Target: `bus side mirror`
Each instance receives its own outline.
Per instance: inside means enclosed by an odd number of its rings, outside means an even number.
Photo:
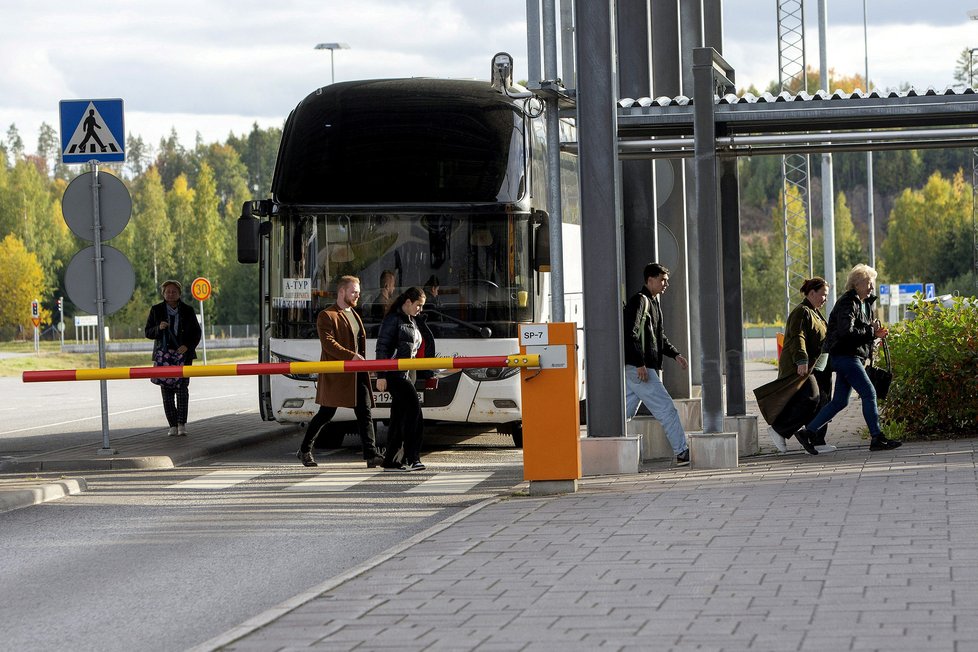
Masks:
[[[259,256],[259,241],[260,221],[252,215],[252,202],[244,202],[241,215],[237,221],[237,258],[239,263],[246,264],[253,264],[258,262]]]
[[[551,267],[550,239],[549,230],[549,215],[544,211],[537,210],[534,214],[534,220],[536,223],[533,236],[533,248],[532,265],[534,270],[538,272],[549,272]]]

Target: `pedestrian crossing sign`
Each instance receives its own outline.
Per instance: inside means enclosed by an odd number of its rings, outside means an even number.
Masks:
[[[125,141],[123,99],[93,99],[91,100],[61,100],[60,105],[60,114],[62,161],[67,164],[93,161],[102,162],[125,162]]]

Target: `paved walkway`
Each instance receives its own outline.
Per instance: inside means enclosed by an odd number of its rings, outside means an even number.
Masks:
[[[833,453],[809,457],[792,441],[788,455],[766,454],[742,459],[739,468],[725,471],[697,470],[660,463],[646,465],[640,474],[584,479],[576,494],[529,498],[522,492],[481,504],[338,578],[331,578],[195,649],[202,650],[562,650],[978,650],[978,462],[974,440],[910,443],[895,451],[869,452],[857,402],[834,422],[828,438],[841,447]],[[750,366],[749,388],[774,376],[770,368]]]

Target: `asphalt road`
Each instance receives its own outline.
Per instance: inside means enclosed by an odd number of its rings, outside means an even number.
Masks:
[[[0,409],[0,459],[14,455],[24,455],[63,448],[89,442],[101,447],[102,437],[100,383],[96,381],[41,383],[23,383],[19,377],[1,377],[0,394],[6,398]],[[136,434],[166,426],[159,388],[148,381],[106,381],[110,437]],[[257,394],[257,379],[253,377],[214,377],[191,379],[189,422],[225,414],[258,413]]]
[[[305,469],[294,459],[295,441],[276,440],[172,470],[85,472],[88,492],[0,515],[0,650],[175,650],[201,643],[309,588],[360,564],[470,505],[510,490],[522,480],[521,455],[506,435],[445,427],[429,429],[423,458],[430,468],[425,472],[402,474],[366,469],[356,447],[317,453],[321,467]],[[19,379],[0,379],[0,391],[10,392],[0,423],[0,456],[22,448],[101,441],[98,383],[21,385]],[[109,382],[110,426],[119,434],[160,427],[163,416],[155,386]],[[238,410],[255,411],[255,379],[194,379],[191,388],[191,420]]]

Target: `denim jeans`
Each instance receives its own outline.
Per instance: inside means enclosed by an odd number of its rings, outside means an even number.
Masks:
[[[631,419],[638,409],[640,402],[644,403],[653,416],[661,423],[674,452],[678,455],[687,449],[686,438],[673,400],[664,386],[655,370],[648,369],[648,381],[639,381],[636,366],[625,365],[625,388],[626,418]]]
[[[821,409],[807,427],[810,431],[816,431],[830,421],[838,413],[847,407],[853,388],[862,400],[862,410],[864,418],[872,438],[882,435],[879,418],[876,392],[865,370],[864,360],[856,356],[841,356],[831,355],[830,360],[833,370],[836,374],[836,382],[833,396],[830,402]]]

